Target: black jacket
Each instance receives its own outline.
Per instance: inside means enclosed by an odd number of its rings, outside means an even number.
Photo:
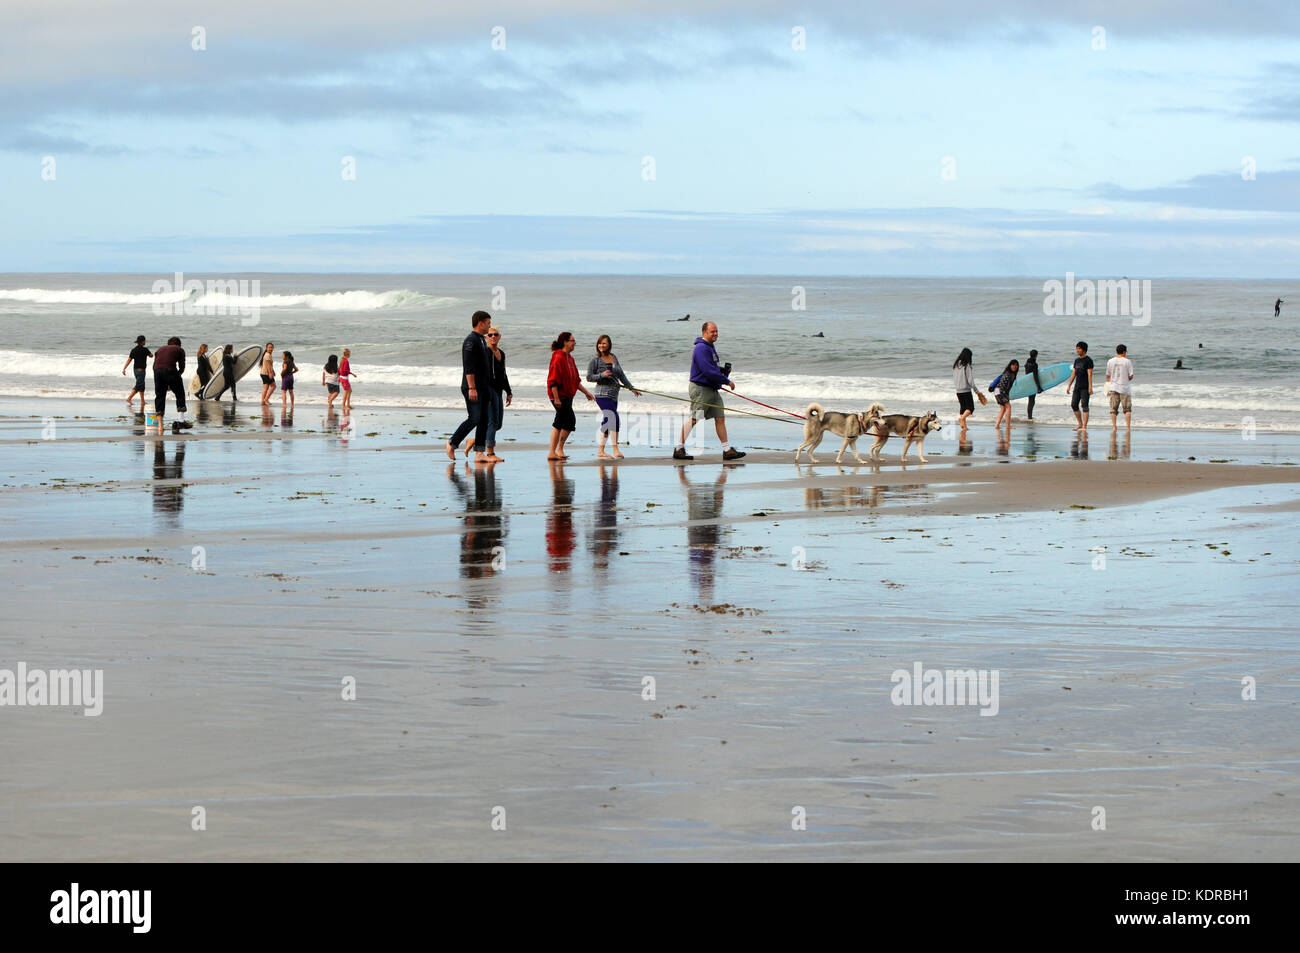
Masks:
[[[471,331],[464,341],[462,347],[462,364],[463,370],[461,390],[468,391],[468,375],[474,375],[476,391],[484,391],[489,384],[492,373],[492,356],[484,337],[475,331]]]

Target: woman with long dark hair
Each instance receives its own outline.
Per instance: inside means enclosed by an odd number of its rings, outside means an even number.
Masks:
[[[551,346],[552,353],[547,380],[547,394],[556,410],[548,455],[548,460],[565,460],[568,456],[563,452],[566,441],[576,427],[576,420],[572,406],[573,397],[580,390],[590,402],[595,397],[582,385],[576,365],[571,355],[577,343],[571,331],[561,332]]]
[[[995,426],[995,430],[1000,428],[1005,418],[1009,433],[1011,421],[1011,410],[1009,392],[1018,374],[1020,366],[1018,360],[1012,358],[998,379],[994,392],[995,399],[999,406],[999,413]]]
[[[967,418],[974,413],[973,391],[978,395],[981,403],[986,403],[987,399],[979,390],[976,384],[972,363],[973,355],[970,348],[966,346],[959,354],[953,365],[953,378],[960,411],[959,419],[963,437],[967,426]]]
[[[619,449],[620,418],[618,412],[618,402],[620,385],[632,391],[638,397],[641,393],[634,389],[612,351],[612,340],[608,334],[600,334],[596,344],[596,353],[589,362],[586,380],[595,383],[595,400],[602,413],[597,458],[602,459],[622,459],[623,455]],[[612,440],[612,454],[606,454],[605,448],[607,437]]]

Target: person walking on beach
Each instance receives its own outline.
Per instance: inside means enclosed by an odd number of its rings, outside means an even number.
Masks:
[[[1284,302],[1282,298],[1278,298],[1275,303],[1275,307],[1274,316],[1276,317],[1280,316],[1280,310],[1281,306]]]
[[[1020,366],[1018,360],[1012,359],[1008,364],[997,381],[994,396],[999,408],[998,418],[995,424],[995,430],[1000,430],[1002,422],[1005,418],[1009,438],[1011,423],[1011,409],[1009,392],[1018,374]]]
[[[182,379],[186,363],[186,355],[179,337],[171,337],[165,346],[158,349],[154,356],[155,411],[158,417],[160,429],[165,415],[168,390],[175,396],[177,408],[183,418],[176,425],[180,427],[189,427],[193,425],[184,418],[187,411],[185,392]]]
[[[208,357],[208,345],[205,343],[199,346],[196,357],[196,370],[199,381],[199,392],[210,381],[213,373]]]
[[[282,400],[282,415],[285,411],[287,402],[289,414],[292,413],[295,404],[294,387],[294,376],[299,370],[290,351],[286,350],[282,352],[281,384]]]
[[[485,438],[487,453],[489,457],[495,456],[495,439],[504,422],[504,408],[512,403],[512,393],[505,367],[505,355],[499,346],[501,331],[495,326],[490,326],[485,339],[492,356],[489,395],[489,415]],[[464,450],[468,454],[472,446],[472,438],[468,438],[465,443]],[[497,456],[498,461],[505,459]]]
[[[221,392],[217,394],[215,399],[219,400],[227,389],[231,393],[233,402],[237,402],[235,366],[235,357],[232,344],[228,344],[223,347],[221,358],[224,385]]]
[[[268,342],[265,347],[262,358],[260,375],[263,386],[261,397],[261,404],[265,406],[269,405],[269,400],[275,390],[273,355],[274,351],[273,344]]]
[[[618,396],[620,383],[639,397],[641,393],[633,388],[612,351],[612,340],[609,335],[603,334],[598,337],[595,354],[589,362],[586,379],[597,384],[594,390],[596,402],[602,413],[597,458],[602,459],[622,459],[623,455],[619,449],[620,418],[618,412]],[[605,446],[607,437],[612,440],[612,453],[606,455]]]
[[[338,355],[330,354],[323,369],[322,378],[322,385],[327,389],[327,413],[333,413],[333,405],[340,392],[340,382]]]
[[[1041,393],[1043,389],[1038,374],[1039,367],[1037,360],[1038,350],[1031,349],[1028,357],[1023,366],[1024,372],[1032,375],[1037,389],[1037,393]],[[1036,398],[1036,394],[1029,394],[1027,402],[1027,419],[1032,421]]]
[[[148,358],[152,357],[152,352],[146,346],[146,339],[145,335],[138,335],[135,346],[130,352],[122,370],[122,376],[126,375],[126,368],[134,362],[134,386],[126,401],[130,406],[138,392],[141,412],[145,410],[145,382]]]
[[[593,394],[582,385],[572,353],[576,346],[576,340],[570,331],[561,333],[551,345],[552,353],[547,380],[547,394],[556,410],[548,455],[548,460],[554,461],[567,459],[564,449],[566,441],[576,427],[576,420],[572,405],[573,398],[579,390],[591,401],[595,399]]]
[[[1109,398],[1113,434],[1117,432],[1118,414],[1122,407],[1126,420],[1126,430],[1131,432],[1131,381],[1134,375],[1133,363],[1127,356],[1126,345],[1121,344],[1116,347],[1116,356],[1108,361],[1106,369],[1106,388]]]
[[[486,435],[490,397],[491,356],[485,340],[491,321],[490,313],[476,310],[471,317],[471,331],[462,344],[462,377],[461,392],[466,404],[467,418],[457,428],[444,447],[449,458],[455,460],[455,451],[464,437],[473,429],[474,433],[473,449],[476,454],[476,463],[496,462],[499,458],[490,458],[485,455]]]
[[[953,364],[953,380],[959,407],[959,419],[962,437],[966,434],[967,420],[974,412],[974,401],[972,397],[972,391],[979,396],[981,403],[986,403],[986,398],[976,385],[972,362],[973,356],[970,347],[965,347],[959,354]]]
[[[339,365],[338,372],[342,389],[342,396],[341,413],[346,414],[351,412],[352,390],[351,382],[349,378],[357,376],[350,369],[350,349],[344,348],[342,352],[342,359]]]
[[[680,440],[673,453],[673,460],[690,460],[694,458],[685,452],[686,441],[699,419],[714,419],[716,432],[722,445],[724,460],[738,460],[747,454],[733,448],[728,439],[724,409],[720,389],[724,386],[734,390],[734,384],[730,379],[731,364],[720,366],[715,347],[719,332],[715,322],[705,322],[693,348],[688,391],[691,402],[690,417],[683,427]]]
[[[1088,346],[1086,342],[1080,340],[1076,345],[1076,357],[1070,377],[1066,385],[1067,395],[1074,386],[1074,395],[1071,402],[1071,408],[1076,417],[1077,425],[1074,429],[1086,435],[1088,422],[1090,397],[1093,391],[1093,382],[1092,378],[1094,363],[1091,358],[1087,356]],[[1085,374],[1087,387],[1085,392],[1084,387]]]

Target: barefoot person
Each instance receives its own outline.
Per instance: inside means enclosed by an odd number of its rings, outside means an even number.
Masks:
[[[979,395],[981,402],[987,401],[976,385],[973,367],[973,354],[968,346],[962,349],[953,364],[953,379],[959,406],[959,420],[962,436],[966,434],[967,420],[974,412],[974,402],[971,391]]]
[[[235,367],[235,357],[232,344],[228,344],[223,347],[221,358],[224,386],[214,399],[220,399],[227,389],[231,394],[233,402],[237,402],[237,397]]]
[[[276,388],[274,376],[273,344],[268,342],[264,350],[261,363],[261,381],[263,385],[261,397],[261,405],[269,405],[269,400]]]
[[[335,411],[333,405],[340,392],[340,381],[338,357],[332,354],[328,357],[322,373],[322,385],[327,389],[327,414],[331,414]]]
[[[1018,374],[1020,366],[1018,360],[1013,359],[1008,364],[998,379],[994,392],[994,396],[999,408],[998,418],[995,423],[995,430],[1000,430],[1003,420],[1006,420],[1008,437],[1010,432],[1011,424],[1011,409],[1009,392]]]
[[[1121,344],[1116,347],[1116,356],[1108,361],[1106,371],[1106,387],[1109,398],[1113,434],[1117,432],[1118,414],[1122,407],[1125,417],[1127,431],[1131,431],[1131,381],[1133,377],[1133,366],[1125,345]]]
[[[496,437],[504,422],[504,409],[512,403],[512,393],[505,366],[505,353],[499,346],[501,331],[495,326],[490,326],[485,339],[492,355],[489,397],[489,417],[485,439],[488,458],[496,457],[497,463],[504,459],[495,453],[495,443]],[[471,438],[466,441],[464,449],[467,455],[472,447]]]
[[[209,361],[208,354],[209,346],[205,343],[199,346],[196,357],[196,370],[199,380],[199,391],[208,384],[211,379],[213,373]]]
[[[126,373],[126,368],[134,362],[134,386],[126,401],[130,406],[138,392],[141,412],[145,410],[145,382],[148,358],[152,357],[152,353],[146,345],[146,339],[144,335],[139,335],[136,340],[136,345],[129,353],[127,360],[121,370],[124,377]]]
[[[547,394],[556,410],[547,459],[552,461],[568,459],[564,451],[565,442],[577,426],[572,404],[575,394],[580,390],[590,402],[594,397],[581,383],[576,364],[571,355],[576,346],[576,340],[570,331],[561,333],[551,345],[552,352],[547,381]]]
[[[494,462],[485,453],[488,420],[491,365],[491,356],[485,338],[491,322],[491,315],[483,311],[475,311],[471,317],[471,331],[462,344],[462,378],[461,391],[466,404],[467,418],[457,428],[444,447],[449,459],[455,460],[455,451],[464,437],[473,429],[474,433],[473,449],[478,463]]]
[[[742,459],[746,454],[733,448],[728,439],[724,408],[719,388],[726,386],[734,391],[734,385],[730,379],[731,364],[720,366],[714,345],[720,333],[714,322],[705,322],[694,344],[688,391],[691,402],[690,419],[684,424],[679,443],[674,450],[673,460],[689,460],[694,458],[685,452],[686,441],[699,419],[714,419],[716,432],[723,447],[723,460]]]
[[[295,405],[294,386],[294,376],[299,370],[290,351],[286,350],[282,352],[281,384],[282,400],[282,415],[286,410],[286,403],[288,413],[292,413]]]
[[[352,410],[352,387],[350,378],[358,376],[350,369],[350,349],[344,348],[342,352],[342,359],[339,364],[338,372],[342,389],[342,397],[341,412],[346,415]]]
[[[1088,346],[1086,342],[1080,340],[1076,345],[1076,357],[1070,377],[1066,385],[1067,395],[1074,386],[1074,395],[1071,401],[1071,408],[1076,417],[1077,425],[1074,430],[1086,434],[1089,414],[1090,397],[1093,391],[1093,382],[1092,378],[1094,363],[1091,358],[1087,356]],[[1084,389],[1086,375],[1086,392]]]
[[[602,413],[597,458],[602,459],[622,459],[624,455],[619,451],[620,418],[618,412],[619,384],[630,390],[638,397],[641,393],[634,389],[623,371],[617,358],[612,351],[612,340],[608,334],[601,334],[597,340],[595,356],[590,360],[586,379],[597,384],[594,390],[596,402]],[[605,448],[607,436],[612,441],[612,453],[606,455]]]
[[[1027,419],[1032,422],[1037,393],[1041,393],[1043,389],[1039,376],[1038,353],[1037,349],[1031,349],[1028,357],[1023,366],[1024,372],[1028,375],[1032,375],[1036,386],[1036,393],[1029,395],[1027,399]]]

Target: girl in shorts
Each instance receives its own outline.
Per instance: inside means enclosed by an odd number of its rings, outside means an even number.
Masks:
[[[286,350],[282,352],[281,386],[282,396],[282,414],[287,403],[289,412],[292,412],[294,405],[294,375],[298,370],[290,351]]]
[[[1009,433],[1011,421],[1011,410],[1009,392],[1019,372],[1019,360],[1012,359],[1008,364],[997,381],[994,391],[994,396],[999,408],[998,418],[995,424],[995,429],[999,429],[1005,418]]]
[[[324,367],[322,378],[322,384],[326,387],[328,396],[328,405],[327,412],[333,413],[333,404],[340,391],[340,379],[338,359],[337,355],[330,355]]]
[[[349,378],[357,376],[351,371],[349,362],[350,354],[350,349],[344,348],[342,352],[342,360],[338,369],[338,373],[342,389],[342,402],[341,410],[345,415],[351,411],[352,389]]]

